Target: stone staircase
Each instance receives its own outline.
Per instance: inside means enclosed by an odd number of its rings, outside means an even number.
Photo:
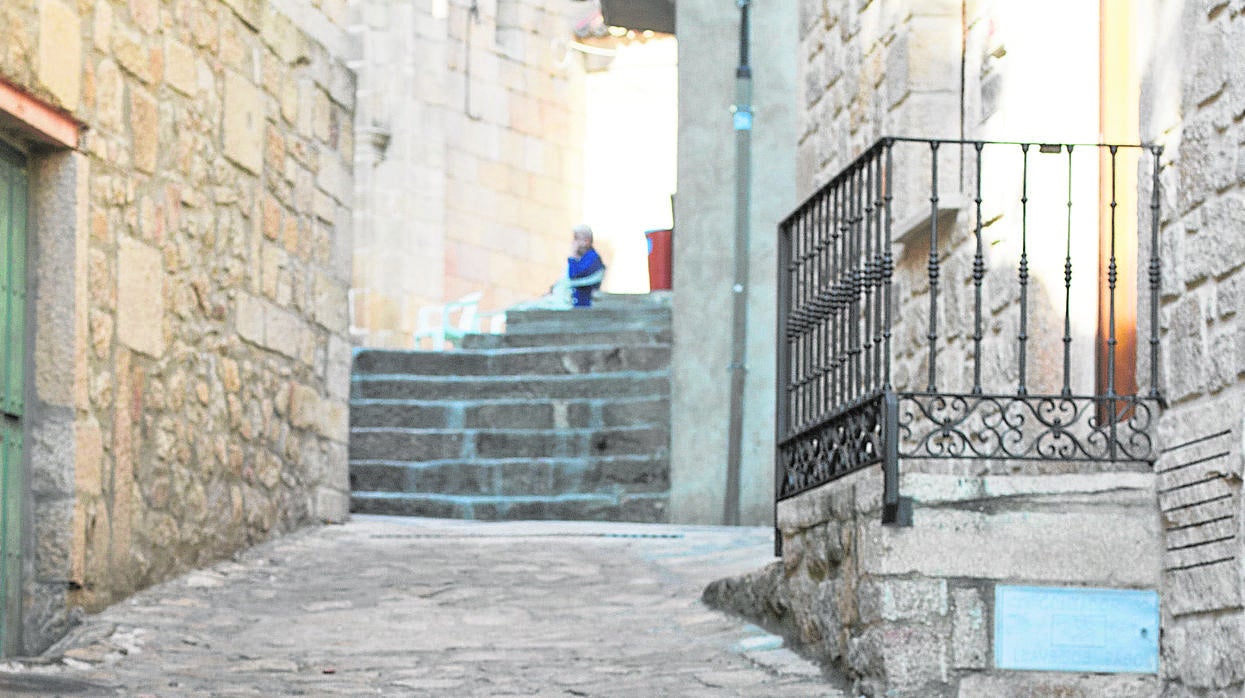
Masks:
[[[350,463],[353,512],[489,520],[528,519],[666,521],[669,490],[669,406],[670,314],[668,294],[602,295],[593,308],[564,311],[529,310],[508,313],[506,334],[468,336],[459,350],[445,352],[362,350],[356,352],[352,382]]]

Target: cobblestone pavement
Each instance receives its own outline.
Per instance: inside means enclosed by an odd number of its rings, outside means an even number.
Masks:
[[[199,696],[350,695],[427,696],[841,696],[815,667],[780,646],[780,640],[749,624],[705,608],[698,599],[704,586],[714,579],[758,568],[772,559],[770,529],[575,522],[491,523],[357,516],[346,525],[307,529],[241,553],[237,558],[162,584],[91,617],[38,661],[0,663],[0,695]]]

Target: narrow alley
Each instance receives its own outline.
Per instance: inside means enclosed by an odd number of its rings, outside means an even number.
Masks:
[[[777,637],[705,607],[698,598],[705,585],[714,579],[755,569],[773,559],[770,529],[589,522],[480,522],[356,515],[348,524],[306,529],[246,551],[234,559],[156,586],[87,619],[39,661],[0,664],[0,693],[7,695],[125,696],[364,695],[410,696],[840,696],[815,667],[782,647]]]

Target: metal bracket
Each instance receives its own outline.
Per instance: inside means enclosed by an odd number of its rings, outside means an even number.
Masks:
[[[898,399],[894,390],[887,390],[883,397],[883,472],[884,482],[882,523],[886,525],[909,527],[913,525],[912,506],[912,498],[899,496],[898,440]]]

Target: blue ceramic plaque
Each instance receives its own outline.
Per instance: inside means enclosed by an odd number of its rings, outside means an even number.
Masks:
[[[996,667],[1001,669],[1123,673],[1156,673],[1158,669],[1159,601],[1155,591],[1091,588],[1014,586],[996,585],[995,590],[994,654]]]

